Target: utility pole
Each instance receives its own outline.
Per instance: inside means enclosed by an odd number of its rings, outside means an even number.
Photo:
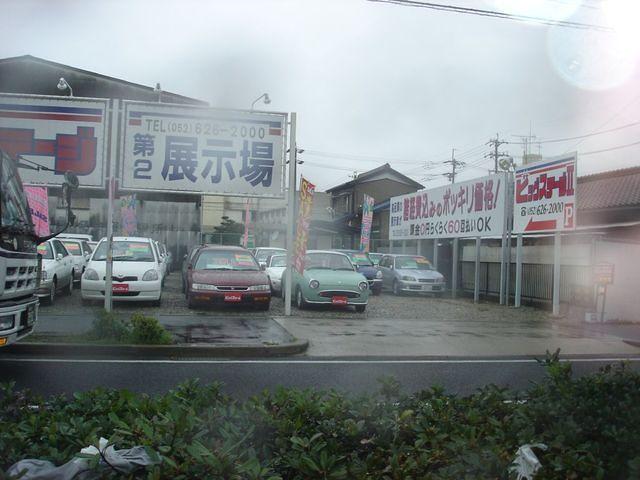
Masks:
[[[509,155],[499,151],[499,147],[504,144],[506,144],[509,142],[499,140],[499,136],[497,132],[495,139],[491,139],[487,144],[493,147],[493,151],[485,156],[485,158],[492,158],[494,161],[494,168],[493,173],[499,173],[499,159],[502,157],[506,157]]]
[[[458,166],[459,167],[464,166],[464,163],[460,161],[456,160],[454,154],[456,149],[452,147],[452,151],[451,160],[445,161],[442,163],[450,163],[452,167],[452,171],[449,173],[442,174],[445,176],[450,179],[451,183],[455,183],[456,171]]]

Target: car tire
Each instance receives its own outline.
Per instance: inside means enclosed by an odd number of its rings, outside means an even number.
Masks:
[[[65,287],[64,294],[69,296],[72,295],[73,287],[74,280],[75,270],[72,270],[68,285],[69,286]]]
[[[295,302],[296,306],[299,310],[302,310],[306,308],[308,304],[307,303],[304,299],[301,289],[298,287],[296,290],[295,298]]]
[[[364,313],[366,309],[366,305],[355,305],[355,311],[358,313]]]
[[[50,291],[46,303],[50,305],[53,305],[54,303],[57,291],[57,280],[54,276],[52,283]]]
[[[399,296],[402,294],[401,290],[400,290],[398,281],[396,280],[394,280],[392,286],[392,290],[394,295]]]
[[[161,306],[162,302],[162,296],[160,296],[160,298],[156,300],[152,301],[152,306],[159,307]]]

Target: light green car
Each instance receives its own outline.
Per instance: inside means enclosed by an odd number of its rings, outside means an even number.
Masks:
[[[302,276],[297,270],[293,269],[292,274],[292,298],[298,308],[302,309],[311,304],[323,304],[341,306],[353,305],[356,311],[361,313],[365,311],[370,293],[367,280],[363,275],[357,272],[349,257],[345,254],[333,251],[317,251],[311,250],[306,253],[304,271]],[[282,291],[284,296],[285,287],[284,286],[285,276],[283,273],[283,284]]]

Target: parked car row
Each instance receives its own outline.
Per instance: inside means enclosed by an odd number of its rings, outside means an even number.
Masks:
[[[106,259],[107,239],[104,238],[98,242],[92,242],[90,236],[78,234],[62,234],[39,245],[38,250],[42,257],[41,281],[38,296],[49,303],[53,303],[58,292],[71,293],[74,282],[80,283],[82,301],[104,300],[105,294]],[[162,286],[171,269],[171,254],[163,244],[150,238],[138,237],[114,237],[112,249],[113,257],[112,288],[112,298],[117,301],[151,301],[159,305],[161,300]]]

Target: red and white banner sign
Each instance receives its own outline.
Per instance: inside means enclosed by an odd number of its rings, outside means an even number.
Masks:
[[[516,168],[515,175],[514,202],[514,214],[513,233],[532,233],[571,230],[576,228],[576,206],[577,156],[575,152],[565,156],[521,166]]]

